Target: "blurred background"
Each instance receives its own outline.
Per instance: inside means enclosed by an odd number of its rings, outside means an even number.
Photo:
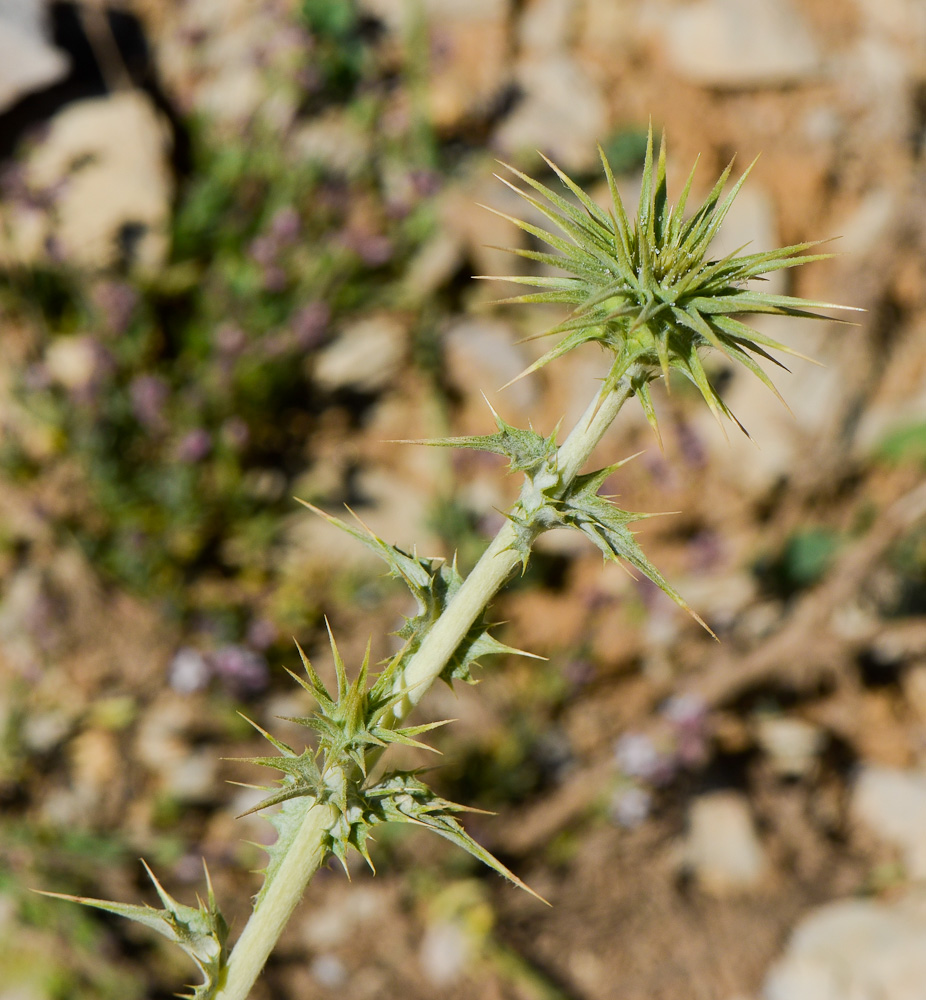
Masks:
[[[488,662],[478,689],[433,690],[422,717],[458,719],[433,738],[445,755],[431,778],[445,797],[498,813],[468,823],[472,833],[554,905],[547,910],[436,837],[383,828],[373,851],[379,874],[320,872],[253,996],[540,1000],[923,1000],[926,975],[926,6],[919,0],[376,0],[0,0],[0,999],[167,998],[192,976],[184,956],[132,925],[29,893],[30,886],[125,901],[155,901],[137,859],[143,855],[173,894],[191,903],[207,859],[224,914],[240,930],[272,828],[257,816],[236,820],[259,793],[227,782],[266,780],[232,757],[266,752],[239,712],[295,743],[304,731],[275,717],[306,714],[311,705],[281,667],[295,667],[294,635],[329,677],[325,614],[352,670],[371,635],[376,658],[387,655],[409,598],[370,555],[292,500],[296,495],[337,513],[346,502],[388,542],[472,564],[518,487],[494,457],[388,443],[399,439],[494,431],[482,392],[506,420],[546,432],[585,409],[607,362],[591,345],[499,393],[548,343],[522,340],[557,322],[556,310],[492,305],[513,286],[470,276],[517,273],[523,262],[493,247],[528,245],[514,226],[476,203],[513,215],[532,210],[492,177],[500,158],[553,183],[541,150],[597,195],[603,187],[595,146],[600,141],[632,200],[650,123],[668,135],[670,196],[700,156],[694,192],[702,196],[735,153],[739,170],[761,155],[720,236],[723,251],[833,238],[834,259],[774,276],[773,289],[865,308],[856,325],[771,318],[761,329],[824,365],[796,360],[775,376],[792,414],[757,382],[714,359],[710,373],[752,438],[718,427],[684,384],[656,391],[664,451],[637,410],[626,410],[595,456],[604,464],[643,450],[607,484],[628,510],[681,512],[640,526],[644,550],[723,640],[714,642],[656,589],[608,564],[579,537],[551,535],[494,610],[502,640],[549,658]]]

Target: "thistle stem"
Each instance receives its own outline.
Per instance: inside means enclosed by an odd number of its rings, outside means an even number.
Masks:
[[[471,627],[519,564],[520,556],[513,546],[516,536],[515,526],[507,520],[466,579],[440,618],[431,628],[405,670],[403,684],[408,690],[407,697],[392,708],[396,719],[401,719],[419,702],[431,684],[437,679]],[[557,463],[562,490],[571,483],[625,403],[633,395],[632,382],[636,370],[627,372],[614,383],[610,378],[593,400],[557,452]]]
[[[225,983],[216,996],[216,1000],[245,1000],[311,878],[325,860],[327,852],[326,835],[336,818],[334,807],[327,805],[314,805],[308,809],[298,832],[262,898],[253,911],[229,958]]]
[[[326,835],[336,818],[332,806],[315,806],[308,808],[300,830],[250,918],[229,959],[226,982],[215,1000],[245,1000],[311,877],[326,859]],[[522,560],[512,544],[517,537],[513,523],[506,521],[408,664],[402,681],[408,695],[392,708],[396,723],[410,712],[437,679],[471,627]],[[632,380],[637,371],[630,368],[621,378],[610,377],[556,453],[561,490],[571,483],[627,400],[633,395]]]

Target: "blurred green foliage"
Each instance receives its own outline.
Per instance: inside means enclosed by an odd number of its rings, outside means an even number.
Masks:
[[[787,599],[815,584],[825,574],[841,544],[841,537],[831,530],[824,528],[808,528],[794,533],[789,537],[779,552],[774,555],[760,559],[755,566],[755,571],[763,586],[772,595]]]
[[[916,423],[911,425],[898,428],[892,431],[881,440],[876,449],[875,454],[878,459],[894,464],[911,463],[926,465],[926,423]]]
[[[316,416],[329,402],[312,382],[312,357],[331,337],[342,317],[396,303],[406,262],[432,231],[432,212],[424,196],[402,206],[386,206],[384,173],[395,170],[392,148],[373,143],[370,158],[345,178],[314,162],[295,160],[277,138],[261,134],[218,145],[205,126],[192,122],[193,165],[174,214],[171,259],[155,276],[87,281],[86,276],[50,268],[0,276],[0,294],[5,313],[35,322],[44,332],[31,363],[21,374],[19,394],[35,418],[47,426],[58,455],[78,456],[90,486],[87,505],[72,504],[62,526],[78,539],[99,570],[147,595],[165,598],[181,616],[191,610],[190,580],[205,571],[241,581],[244,597],[270,582],[276,561],[281,515],[291,509],[291,482],[311,461],[307,446]],[[62,385],[52,377],[45,362],[56,341],[71,337],[91,359],[92,372],[81,386]],[[12,440],[0,452],[3,473],[23,482],[41,476],[49,462]],[[232,617],[225,631],[229,639],[241,630]]]

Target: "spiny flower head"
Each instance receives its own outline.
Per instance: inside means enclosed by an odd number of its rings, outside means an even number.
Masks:
[[[648,382],[675,369],[694,383],[714,414],[733,417],[707,377],[700,355],[707,348],[716,348],[730,360],[745,366],[773,391],[777,391],[755,356],[781,364],[767,352],[771,349],[798,354],[736,318],[747,313],[826,318],[813,310],[847,308],[758,290],[749,284],[767,273],[831,256],[806,252],[815,242],[743,255],[738,250],[719,259],[710,259],[710,246],[752,166],[722,199],[733,163],[726,168],[702,204],[686,219],[686,206],[696,168],[692,169],[676,205],[669,204],[666,180],[666,145],[664,136],[654,165],[652,128],[648,138],[637,217],[630,222],[609,163],[599,146],[612,204],[605,210],[552,162],[545,160],[582,208],[511,166],[506,168],[541,196],[537,197],[499,178],[554,224],[563,235],[506,215],[502,216],[558,253],[513,248],[510,252],[566,272],[565,276],[508,276],[503,279],[544,289],[502,301],[509,303],[563,303],[574,307],[568,318],[543,335],[562,335],[562,339],[523,373],[527,375],[583,343],[595,341],[615,354],[611,383],[632,372],[632,384],[650,423],[659,435]]]

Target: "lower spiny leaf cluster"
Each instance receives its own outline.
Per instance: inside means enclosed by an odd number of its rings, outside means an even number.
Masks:
[[[207,901],[197,898],[198,907],[191,907],[180,903],[166,892],[144,861],[144,866],[164,907],[157,909],[147,905],[136,905],[54,893],[42,894],[72,901],[115,914],[145,925],[181,947],[193,960],[203,977],[202,984],[188,987],[192,992],[181,995],[188,1000],[213,1000],[224,984],[228,955],[227,944],[228,926],[217,907],[208,870],[204,867],[207,886]]]
[[[280,803],[284,807],[270,818],[280,835],[270,849],[263,892],[271,882],[306,811],[316,805],[332,806],[334,818],[327,832],[327,849],[348,872],[346,858],[350,848],[356,849],[373,869],[367,845],[372,827],[385,822],[410,823],[428,828],[457,844],[521,887],[528,887],[468,835],[455,817],[468,808],[440,798],[413,772],[390,772],[373,784],[368,779],[368,755],[394,743],[432,750],[414,737],[444,724],[439,722],[410,727],[389,728],[382,721],[406,692],[394,690],[394,678],[403,654],[395,656],[369,687],[369,646],[356,679],[351,682],[333,636],[329,636],[339,686],[336,698],[332,697],[300,647],[307,679],[291,674],[316,699],[318,709],[314,716],[288,719],[317,732],[317,749],[306,748],[299,753],[261,728],[256,727],[279,752],[274,756],[247,758],[251,762],[283,773],[282,785],[248,812],[255,812]]]

